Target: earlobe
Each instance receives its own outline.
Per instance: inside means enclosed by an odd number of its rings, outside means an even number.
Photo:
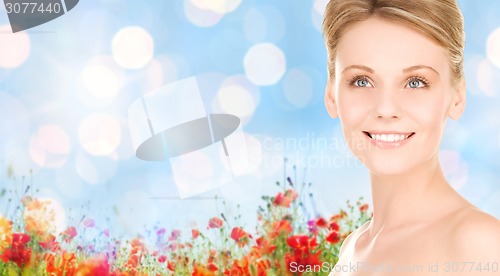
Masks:
[[[456,86],[455,91],[448,115],[451,119],[456,120],[460,118],[464,111],[466,103],[466,84],[464,79],[462,79]]]
[[[326,85],[324,98],[325,104],[327,111],[331,118],[337,118],[338,116],[337,106],[335,101],[334,88],[334,82],[331,77],[329,77]]]

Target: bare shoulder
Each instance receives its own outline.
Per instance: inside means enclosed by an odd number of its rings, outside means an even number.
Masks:
[[[500,262],[500,220],[482,211],[475,207],[462,210],[451,218],[451,229],[449,234],[451,254],[454,258],[473,261],[475,260],[494,261]]]
[[[339,253],[340,256],[342,256],[351,243],[355,242],[357,237],[364,231],[366,230],[370,223],[370,221],[368,221],[363,224],[363,225],[356,229],[346,237],[341,246]]]

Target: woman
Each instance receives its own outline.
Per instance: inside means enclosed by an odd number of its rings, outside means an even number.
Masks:
[[[328,55],[329,76],[325,94],[325,103],[330,117],[340,119],[344,136],[353,152],[369,169],[373,201],[373,218],[351,234],[343,243],[338,263],[330,275],[500,275],[500,222],[496,218],[481,211],[457,193],[445,179],[438,158],[439,146],[447,118],[457,120],[464,110],[466,99],[463,63],[464,36],[462,15],[455,0],[331,0],[326,9],[324,17],[324,33]]]

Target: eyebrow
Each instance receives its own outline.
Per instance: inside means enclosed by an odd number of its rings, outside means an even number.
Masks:
[[[403,69],[402,72],[405,73],[406,73],[421,69],[428,69],[434,72],[439,76],[439,72],[432,67],[424,65],[416,65]],[[373,69],[363,65],[351,65],[347,67],[341,72],[343,73],[348,70],[353,69],[357,69],[366,71],[373,74],[375,71]]]

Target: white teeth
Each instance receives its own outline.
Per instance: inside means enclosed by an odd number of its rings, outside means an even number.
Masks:
[[[408,138],[411,134],[406,135],[402,134],[370,134],[373,140],[378,140],[386,142],[396,142],[404,140]]]

